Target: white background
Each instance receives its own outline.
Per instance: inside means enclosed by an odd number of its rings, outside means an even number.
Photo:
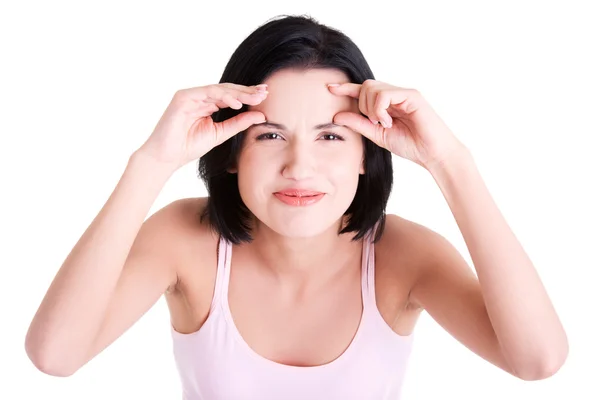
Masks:
[[[23,351],[27,327],[61,263],[112,192],[131,153],[145,141],[176,90],[218,82],[224,66],[239,43],[258,26],[278,14],[307,14],[348,34],[362,50],[379,81],[418,89],[471,151],[492,195],[533,261],[566,328],[570,341],[570,355],[565,365],[553,378],[526,383],[500,370],[469,351],[424,314],[416,328],[415,347],[404,389],[404,399],[459,398],[463,399],[600,398],[597,382],[599,369],[598,289],[599,163],[597,157],[600,108],[600,16],[593,1],[432,2],[395,0],[358,3],[303,1],[290,5],[262,2],[147,1],[53,2],[35,1],[3,2],[0,10],[1,70],[0,76],[1,252],[0,399],[177,399],[182,395],[171,351],[168,312],[163,298],[117,341],[69,379],[48,376],[36,370]],[[421,167],[395,156],[395,187],[387,210],[426,225],[447,237],[473,266],[463,240],[443,196],[431,176]],[[204,186],[196,176],[195,163],[188,164],[170,179],[152,207],[151,213],[178,198],[207,195]]]

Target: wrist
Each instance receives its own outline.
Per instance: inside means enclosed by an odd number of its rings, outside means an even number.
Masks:
[[[137,149],[129,158],[127,167],[139,171],[143,171],[150,177],[167,180],[179,167],[173,163],[169,163],[158,160],[150,155],[141,150]]]
[[[447,151],[444,155],[437,158],[429,162],[425,163],[425,167],[431,174],[435,174],[443,170],[450,168],[454,168],[455,165],[463,164],[463,163],[472,161],[471,154],[466,146],[461,143],[457,143],[451,150]]]

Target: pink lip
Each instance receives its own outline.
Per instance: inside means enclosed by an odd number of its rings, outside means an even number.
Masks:
[[[294,206],[304,206],[316,203],[323,198],[325,194],[321,192],[312,191],[295,189],[282,190],[284,191],[275,192],[274,195],[281,201],[286,204]]]
[[[310,196],[314,196],[323,194],[322,192],[300,189],[287,189],[276,192],[277,193],[289,196],[298,197]]]

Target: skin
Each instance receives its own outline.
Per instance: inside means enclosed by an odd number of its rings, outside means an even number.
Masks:
[[[537,380],[552,376],[564,362],[569,349],[565,333],[532,264],[493,201],[468,151],[456,151],[432,164],[424,163],[436,148],[443,149],[453,142],[452,134],[417,91],[368,80],[361,85],[349,83],[341,73],[333,70],[289,71],[280,71],[269,78],[271,94],[257,107],[269,120],[287,126],[265,141],[256,140],[268,129],[260,127],[250,129],[233,173],[238,173],[241,195],[254,215],[254,242],[233,247],[228,302],[237,331],[258,355],[278,363],[299,366],[325,365],[339,357],[353,340],[363,312],[360,287],[361,243],[350,241],[352,234],[337,235],[342,216],[355,193],[357,180],[362,171],[362,146],[359,132],[397,155],[425,165],[446,198],[471,255],[478,277],[453,245],[442,236],[425,227],[389,213],[382,238],[375,246],[375,294],[377,310],[387,325],[399,336],[409,335],[423,309],[463,345],[491,363],[524,380]],[[163,184],[157,164],[140,153],[133,158],[108,202],[62,266],[32,323],[26,341],[26,351],[38,369],[57,376],[71,375],[125,332],[164,294],[168,303],[173,330],[188,335],[201,329],[208,316],[215,288],[218,236],[196,217],[206,204],[207,198],[178,199],[154,214],[137,231],[133,230],[145,214],[131,215],[131,208],[144,211]],[[327,193],[321,202],[307,208],[291,208],[278,203],[271,193],[291,186],[315,189]],[[357,114],[356,101],[361,112],[375,119],[376,101],[387,98],[395,105],[388,108],[396,122],[384,130]],[[354,126],[353,130],[341,126],[323,132],[310,127],[333,120]],[[100,258],[96,251],[111,246],[110,257]],[[342,83],[328,95],[326,83]],[[117,230],[125,239],[112,240]],[[331,133],[345,139],[329,141]],[[101,263],[104,269],[100,276],[96,271]],[[130,251],[126,240],[133,240]]]
[[[244,202],[254,215],[253,244],[245,246],[257,256],[261,266],[276,276],[283,285],[301,291],[302,287],[327,278],[333,271],[344,267],[347,262],[342,256],[339,265],[332,263],[332,254],[355,254],[360,246],[350,241],[351,235],[338,236],[343,213],[350,205],[356,193],[359,175],[364,173],[362,135],[344,126],[321,129],[314,129],[318,124],[331,123],[335,114],[341,111],[358,112],[358,104],[353,98],[336,96],[327,91],[326,83],[345,79],[344,74],[335,70],[284,71],[273,74],[266,82],[269,86],[269,94],[263,102],[248,109],[262,112],[269,123],[283,124],[288,129],[277,129],[264,124],[254,125],[248,129],[238,161],[238,168],[230,170],[238,173],[239,191]],[[322,200],[308,207],[291,207],[281,202],[272,193],[290,186],[327,193]]]
[[[282,270],[272,269],[262,263],[262,256],[249,245],[234,246],[232,250],[231,273],[229,285],[228,302],[235,325],[247,344],[260,356],[278,363],[297,366],[314,366],[328,363],[338,358],[350,344],[356,332],[362,315],[361,282],[361,247],[356,244],[347,254],[335,248],[335,255],[322,262],[320,273],[315,266],[303,274],[296,269]],[[194,219],[198,209],[206,204],[206,198],[191,198],[180,202],[176,213],[180,217],[163,223],[180,226],[173,230],[181,233],[168,239],[176,242],[180,252],[171,256],[178,259],[178,284],[164,295],[170,310],[172,327],[179,333],[192,334],[200,329],[208,317],[216,278],[218,238],[212,234],[208,226],[199,224]],[[410,291],[419,276],[418,272],[426,262],[426,253],[420,250],[426,243],[428,235],[420,226],[395,215],[389,215],[382,239],[375,246],[376,272],[375,279],[377,308],[386,324],[397,334],[402,336],[411,335],[422,309],[409,302]]]
[[[378,130],[364,117],[362,127],[350,120],[360,116],[339,118],[343,111],[354,110],[358,99],[359,110],[372,117],[373,94],[362,105],[357,92],[352,96],[328,97],[324,88],[327,83],[347,83],[345,77],[336,71],[312,70],[307,72],[283,70],[269,79],[271,94],[256,108],[270,121],[285,124],[288,128],[266,142],[255,140],[267,129],[251,128],[236,168],[242,197],[255,216],[255,242],[233,247],[228,301],[236,327],[248,345],[259,355],[282,364],[301,366],[320,365],[333,361],[343,353],[354,337],[362,314],[360,291],[360,245],[350,241],[350,235],[336,235],[342,213],[350,203],[362,166],[360,138],[345,127],[336,128],[348,138],[345,142],[323,142],[318,139],[321,133],[309,128],[317,124],[334,120],[356,125],[354,130],[368,137],[378,138],[368,130]],[[466,149],[452,152],[452,157],[433,164],[429,170],[447,199],[463,233],[482,283],[454,246],[440,234],[413,222],[389,213],[382,239],[375,246],[375,295],[377,308],[386,324],[399,336],[410,335],[421,312],[425,310],[450,334],[467,348],[506,372],[525,380],[545,379],[558,371],[567,352],[551,350],[557,345],[566,348],[563,332],[557,319],[548,312],[551,308],[543,289],[509,229],[496,234],[495,241],[478,239],[493,234],[487,226],[491,218],[499,216]],[[433,149],[452,135],[419,97],[417,92],[389,86],[388,94],[400,98],[407,93],[411,105],[407,127],[420,144],[426,138],[433,141],[426,149]],[[289,185],[313,188],[327,193],[322,202],[305,209],[290,209],[279,205],[270,193]],[[192,291],[187,291],[186,306],[199,305],[191,317],[174,313],[174,327],[193,332],[201,326],[208,313],[210,298],[192,298]],[[517,324],[516,319],[532,319],[536,307],[549,315],[541,330],[534,324]],[[523,289],[524,297],[513,299],[504,288]],[[207,284],[193,293],[211,292],[215,281],[203,279]],[[402,133],[391,128],[387,140],[394,144]],[[515,256],[511,263],[495,266],[508,254]],[[199,276],[192,279],[180,278],[182,282],[203,281]],[[478,255],[490,253],[492,247],[497,255],[482,258]],[[208,262],[213,277],[216,258]],[[216,240],[205,249],[214,254]],[[375,82],[366,82],[362,88],[375,88]],[[486,217],[475,214],[485,207]],[[531,311],[520,312],[526,303]],[[537,288],[534,298],[530,288]],[[388,89],[377,82],[377,88]]]
[[[258,124],[248,130],[236,167],[228,172],[237,173],[241,197],[254,215],[253,242],[233,247],[229,293],[229,305],[237,328],[246,342],[261,356],[288,365],[306,366],[326,364],[341,355],[356,333],[362,313],[360,281],[362,241],[352,242],[352,234],[337,235],[344,214],[356,192],[359,175],[364,173],[362,135],[344,126],[314,130],[315,125],[332,122],[334,115],[341,111],[359,112],[356,99],[332,95],[325,86],[329,82],[349,81],[342,72],[334,70],[284,71],[273,74],[267,81],[269,94],[261,104],[249,108],[264,113],[268,122],[283,124],[287,129],[278,129]],[[376,281],[378,306],[385,322],[401,336],[411,333],[421,310],[408,304],[409,290],[416,277],[417,257],[408,248],[411,242],[405,239],[404,255],[400,258],[390,249],[398,249],[397,239],[409,226],[408,221],[391,215],[383,237],[376,247],[377,270]],[[179,287],[167,294],[174,328],[181,333],[195,333],[207,318],[214,288],[217,239],[209,235],[207,227],[190,226],[189,230],[199,237],[193,241],[206,243],[206,250],[193,254],[210,254],[210,258],[193,256],[182,262]],[[280,202],[272,193],[290,186],[316,190],[327,193],[321,201],[308,207],[290,207]],[[205,199],[191,200],[188,213],[196,209]],[[402,269],[392,268],[399,259],[404,260]],[[205,270],[199,270],[197,265],[205,265]],[[331,134],[340,135],[337,140]]]

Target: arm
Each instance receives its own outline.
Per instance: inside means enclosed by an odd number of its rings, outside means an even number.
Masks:
[[[172,207],[168,206],[144,222],[147,213],[172,171],[145,157],[135,153],[130,159],[123,175],[109,199],[74,247],[57,273],[29,327],[25,342],[26,352],[36,367],[47,374],[68,377],[122,333],[152,305],[168,287],[176,284],[177,278],[173,265],[166,258],[161,241],[161,233],[156,228]]]
[[[532,263],[495,204],[481,177],[469,152],[465,149],[453,158],[428,169],[444,194],[468,248],[476,271],[477,278],[455,248],[446,240],[432,231],[423,232],[423,248],[430,249],[427,263],[411,294],[411,300],[428,311],[432,317],[466,346],[491,362],[518,377],[525,380],[543,379],[552,375],[563,365],[568,353],[568,344],[566,334],[540,279]]]

